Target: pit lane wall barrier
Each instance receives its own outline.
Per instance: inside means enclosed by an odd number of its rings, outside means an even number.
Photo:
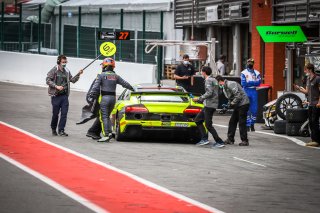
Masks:
[[[0,51],[0,81],[29,85],[47,87],[45,79],[46,79],[47,74],[52,67],[56,65],[57,56],[40,55],[34,54]],[[156,83],[156,66],[151,64],[141,64],[125,62],[116,62],[115,72],[132,85],[143,83]],[[101,70],[101,65],[100,67],[101,60],[97,60],[85,70],[81,76],[79,81],[74,84],[71,83],[71,89],[81,91],[87,92],[91,84]],[[77,74],[79,70],[83,68],[90,63],[94,59],[73,58],[67,56],[68,62],[67,67],[73,75]],[[123,90],[122,86],[118,84],[116,94],[120,95]]]

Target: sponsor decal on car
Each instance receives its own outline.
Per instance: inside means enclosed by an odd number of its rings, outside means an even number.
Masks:
[[[171,122],[163,122],[162,121],[161,126],[171,126]]]
[[[175,123],[175,127],[187,127],[190,125],[187,123]]]

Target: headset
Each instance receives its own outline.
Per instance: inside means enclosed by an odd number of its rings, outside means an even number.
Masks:
[[[66,58],[66,56],[64,55],[59,55],[57,58],[57,64],[60,64],[61,63],[61,59]]]

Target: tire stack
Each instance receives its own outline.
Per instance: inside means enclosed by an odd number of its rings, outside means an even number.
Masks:
[[[274,125],[274,133],[279,134],[286,134],[286,129],[287,121],[285,120],[275,120]]]
[[[289,136],[300,136],[300,131],[301,127],[308,118],[308,109],[303,108],[299,108],[297,109],[287,109],[286,114],[286,134]]]

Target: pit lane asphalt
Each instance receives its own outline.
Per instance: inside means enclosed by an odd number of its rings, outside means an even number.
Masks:
[[[70,105],[66,130],[70,137],[52,137],[50,128],[51,110],[50,99],[45,88],[13,84],[0,82],[0,120],[55,143],[155,183],[185,196],[226,212],[317,212],[320,206],[320,185],[319,181],[320,171],[320,150],[300,146],[287,139],[259,133],[249,133],[250,147],[238,147],[239,133],[236,133],[236,145],[229,145],[222,149],[212,149],[208,147],[197,147],[191,144],[175,143],[122,142],[98,143],[84,135],[92,122],[82,125],[76,125],[81,113],[81,109],[85,102],[85,93],[72,91],[70,98]],[[30,175],[1,159],[0,160],[0,206],[1,212],[51,212],[90,212],[90,210]],[[213,123],[226,126],[230,116],[213,116]],[[216,126],[217,131],[222,138],[226,137],[227,128]],[[272,131],[260,130],[257,125],[257,130],[268,133]],[[297,138],[306,142],[309,138]]]

